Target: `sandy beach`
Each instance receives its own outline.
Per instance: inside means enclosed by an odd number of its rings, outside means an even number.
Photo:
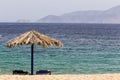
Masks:
[[[120,80],[120,74],[71,74],[73,75],[69,74],[62,74],[58,75],[0,75],[0,80]]]

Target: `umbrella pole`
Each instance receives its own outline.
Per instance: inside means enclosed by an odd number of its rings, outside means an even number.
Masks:
[[[33,66],[34,68],[34,63],[33,58],[34,60],[34,53],[33,55],[34,51],[34,44],[32,44],[31,47],[31,75],[35,74],[34,73]]]

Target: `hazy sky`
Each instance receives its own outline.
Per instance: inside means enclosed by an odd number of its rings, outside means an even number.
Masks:
[[[15,21],[21,19],[25,19],[33,21],[36,21],[45,16],[50,15],[61,15],[61,14],[75,11],[86,10],[105,10],[110,8],[114,6],[120,5],[120,0],[0,0],[0,22],[7,22],[11,21],[9,22]]]

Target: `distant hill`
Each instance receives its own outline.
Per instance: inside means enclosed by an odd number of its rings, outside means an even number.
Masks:
[[[41,18],[43,19],[38,20],[38,22],[43,23],[120,23],[120,5],[115,7],[114,7],[104,11],[91,10],[87,11],[78,11],[64,14],[59,16],[53,15],[49,15],[45,17]]]
[[[20,19],[15,22],[20,23],[30,23],[31,21],[30,20]]]

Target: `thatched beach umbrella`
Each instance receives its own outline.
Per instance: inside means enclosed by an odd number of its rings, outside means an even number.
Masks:
[[[44,47],[57,46],[61,47],[62,45],[63,47],[63,43],[57,40],[47,36],[38,32],[34,30],[30,30],[32,31],[29,31],[15,38],[8,41],[7,43],[7,47],[11,48],[15,46],[20,45],[26,44],[27,45],[31,45],[31,75],[33,75],[33,66],[34,68],[33,64],[34,66],[33,60],[34,56],[33,58],[34,54],[33,56],[34,50],[34,45],[40,45]]]

